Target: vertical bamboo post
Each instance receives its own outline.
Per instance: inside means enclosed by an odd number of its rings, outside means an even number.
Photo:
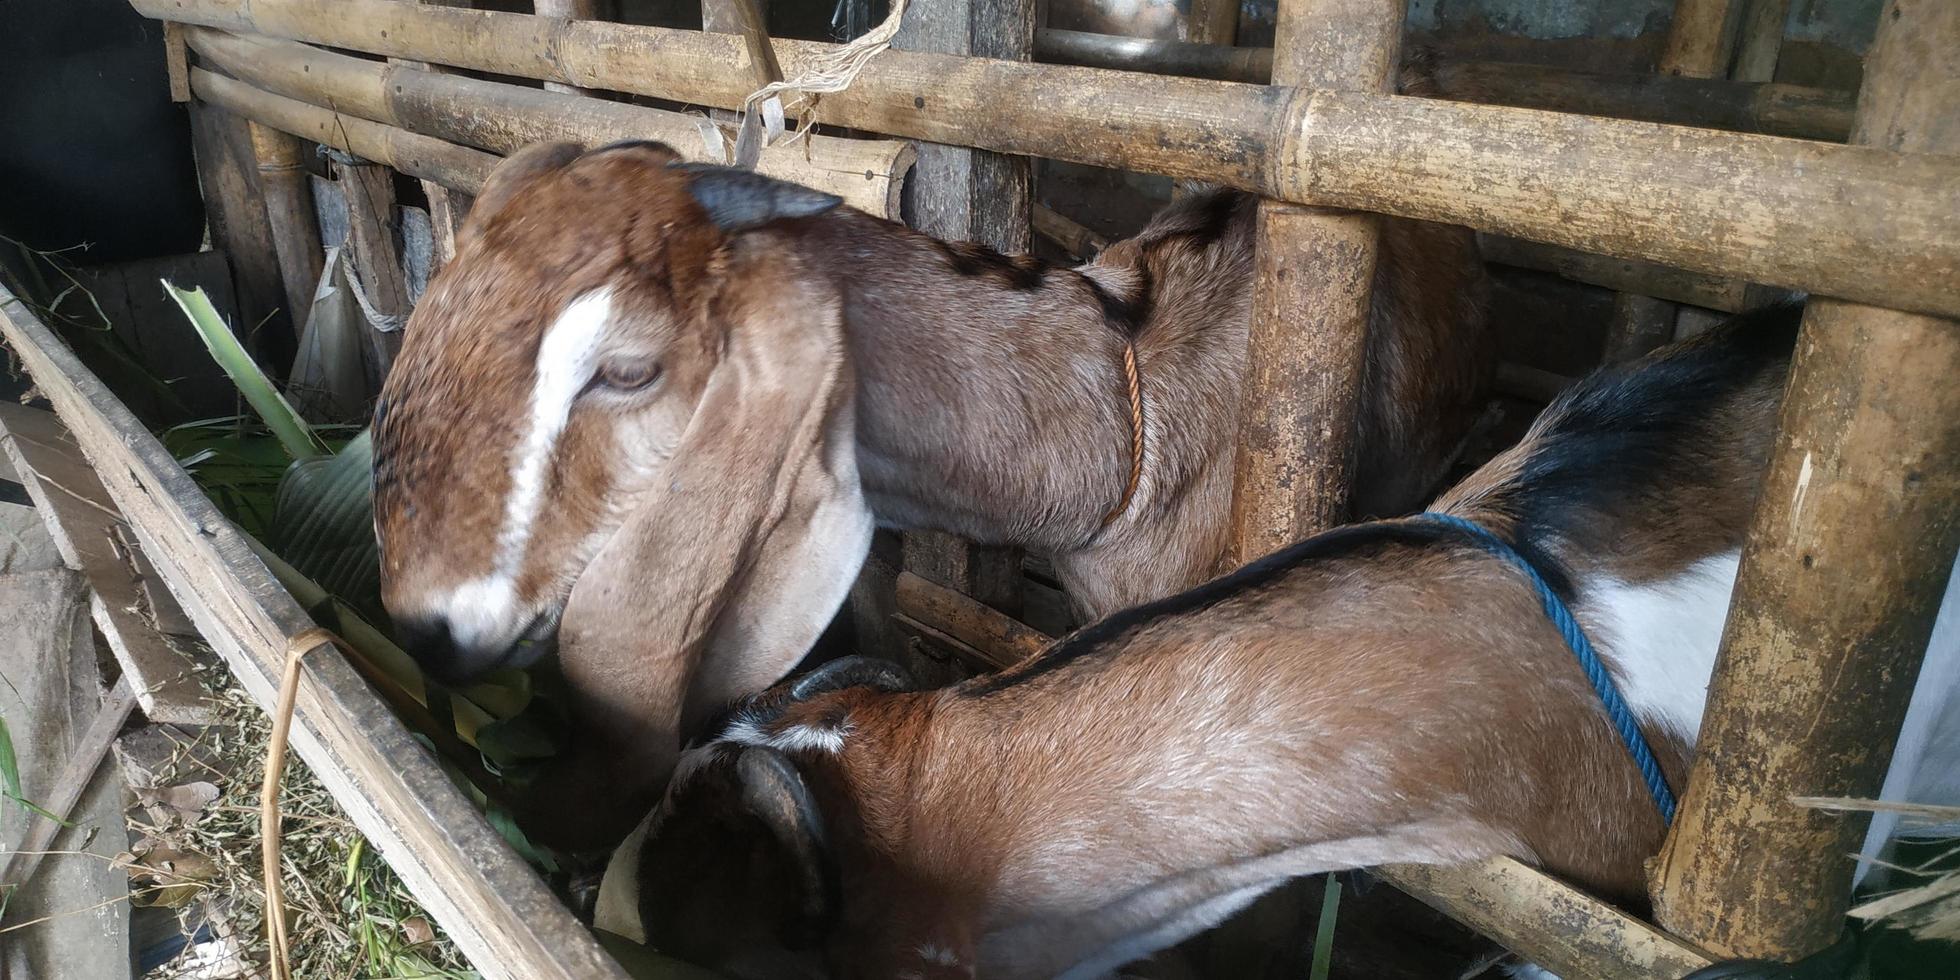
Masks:
[[[1028,251],[1031,237],[1031,168],[1027,158],[922,142],[905,190],[911,225],[941,239],[973,241],[1010,254]],[[1032,59],[1035,0],[941,0],[911,5],[894,45],[903,49],[1027,61]],[[915,533],[906,536],[903,561],[905,569],[960,590],[1006,613],[1017,614],[1022,600],[1019,550],[980,547],[945,534]]]
[[[1659,63],[1659,70],[1665,74],[1697,78],[1721,78],[1727,74],[1744,0],[1677,0],[1669,31]]]
[[[606,0],[534,0],[534,12],[537,16],[581,20],[606,20]],[[543,88],[549,91],[588,95],[597,95],[595,91],[555,81],[544,81]]]
[[[1188,17],[1189,40],[1197,43],[1227,46],[1233,46],[1236,42],[1240,10],[1240,0],[1192,0]]]
[[[1750,0],[1677,0],[1674,16],[1657,69],[1660,74],[1702,78],[1725,77],[1735,41],[1735,26],[1739,19],[1741,5]],[[1628,292],[1616,295],[1615,304],[1606,329],[1604,360],[1609,363],[1632,359],[1673,339],[1679,311],[1678,303]]]
[[[432,234],[431,274],[437,271],[454,256],[456,245],[456,233],[467,214],[472,201],[470,195],[446,187],[434,181],[422,179],[421,183],[428,205]],[[418,5],[469,8],[474,5],[474,0],[414,0]],[[400,64],[426,71],[441,72],[448,70],[441,66],[400,59],[389,59],[391,63]]]
[[[398,225],[394,172],[385,166],[363,162],[336,163],[335,174],[346,202],[349,221],[348,241],[365,295],[379,314],[406,318],[411,308],[397,237]],[[385,332],[371,331],[369,349],[377,381],[384,379],[402,342],[401,330]]]
[[[190,105],[193,147],[212,245],[224,251],[233,276],[238,320],[232,325],[254,355],[271,364],[289,364],[296,344],[284,296],[284,289],[246,120],[209,104],[194,100]]]
[[[303,165],[303,142],[297,137],[251,121],[249,131],[272,238],[289,312],[297,330],[304,324],[310,310],[311,299],[323,268],[323,250],[308,174]]]
[[[1378,245],[1379,219],[1373,215],[1263,201],[1259,205],[1247,374],[1237,452],[1232,556],[1241,563],[1346,519],[1354,460],[1353,438]],[[1397,61],[1404,5],[1400,0],[1282,0],[1276,27],[1273,82],[1307,93],[1317,89],[1389,91]]]
[[[1773,82],[1789,10],[1789,0],[1748,0],[1740,29],[1740,36],[1734,67],[1729,76],[1734,80],[1742,82]]]
[[[1960,384],[1960,323],[1818,298],[1807,310],[1770,467],[1744,553],[1690,780],[1653,882],[1656,916],[1670,930],[1719,954],[1790,960],[1824,947],[1840,936],[1848,904],[1854,851],[1867,819],[1797,807],[1791,796],[1872,796],[1879,790],[1960,539]],[[1871,50],[1852,142],[1911,152],[1960,152],[1951,110],[1960,93],[1960,7],[1949,0],[1890,0]]]

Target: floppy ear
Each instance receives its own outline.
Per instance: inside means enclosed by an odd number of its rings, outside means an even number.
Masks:
[[[573,587],[560,627],[559,666],[578,697],[579,740],[607,757],[621,789],[663,785],[679,752],[681,735],[735,697],[761,690],[783,676],[810,648],[841,605],[868,551],[874,522],[859,485],[855,454],[853,380],[845,357],[841,295],[783,251],[759,242],[730,251],[725,288],[709,314],[726,327],[725,350],[670,461]]]
[[[510,155],[495,167],[471,205],[463,226],[458,231],[459,246],[474,235],[518,193],[541,177],[564,167],[585,153],[582,144],[571,142],[545,142],[531,144]]]
[[[682,164],[675,168],[693,174],[688,186],[690,193],[721,231],[731,234],[756,228],[776,220],[813,216],[834,209],[843,202],[840,197],[738,168],[706,164]]]

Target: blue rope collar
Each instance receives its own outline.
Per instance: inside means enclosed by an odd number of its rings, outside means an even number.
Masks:
[[[1559,630],[1565,642],[1581,666],[1622,741],[1636,765],[1665,823],[1671,825],[1677,803],[1645,738],[1613,680],[1571,612],[1535,567],[1510,545],[1479,524],[1457,516],[1436,512],[1424,512],[1408,519],[1456,529],[1489,554],[1502,559],[1523,573],[1537,594],[1545,615]]]

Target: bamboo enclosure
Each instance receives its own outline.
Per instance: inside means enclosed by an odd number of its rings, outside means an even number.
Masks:
[[[1282,0],[1274,49],[1230,48],[1237,4],[1193,2],[1207,45],[1036,29],[1033,0],[958,0],[957,15],[874,58],[848,89],[821,99],[820,122],[893,138],[815,137],[762,152],[759,171],[837,194],[855,207],[896,220],[906,182],[932,215],[925,230],[1020,251],[1032,226],[1081,254],[1099,243],[1085,228],[1029,205],[1026,156],[1208,180],[1261,194],[1244,430],[1238,443],[1233,552],[1253,556],[1342,519],[1378,224],[1386,214],[1478,228],[1486,258],[1624,290],[1608,355],[1630,355],[1671,331],[1674,302],[1733,312],[1761,299],[1756,283],[1814,293],[1766,487],[1747,546],[1682,815],[1654,871],[1657,929],[1512,861],[1462,869],[1388,868],[1388,879],[1546,966],[1577,976],[1676,978],[1720,953],[1792,958],[1828,944],[1844,916],[1851,821],[1794,810],[1789,795],[1874,791],[1885,739],[1852,746],[1877,723],[1895,730],[1939,592],[1928,586],[1958,545],[1959,333],[1960,243],[1960,148],[1944,122],[1960,84],[1922,41],[1960,45],[1960,15],[1942,0],[1890,0],[1855,116],[1850,93],[1772,83],[1785,0],[1681,0],[1658,75],[1642,78],[1498,63],[1442,62],[1434,73],[1443,99],[1394,95],[1402,0]],[[588,3],[569,19],[389,0],[129,0],[139,12],[169,22],[199,59],[186,80],[198,100],[249,119],[271,208],[298,216],[297,137],[472,195],[502,156],[538,140],[658,139],[693,159],[710,158],[699,115],[591,97],[607,90],[724,110],[739,107],[765,66],[758,43],[792,76],[832,45],[649,27],[597,21]],[[900,617],[999,668],[1040,649],[1047,638],[1008,615],[1019,559],[946,540],[926,541],[891,584]],[[464,930],[466,945],[536,964],[549,957],[530,931]],[[306,259],[287,260],[305,230],[275,224],[274,241],[295,315]],[[284,609],[229,628],[264,646],[291,629]],[[326,730],[313,753],[359,755],[343,731]],[[1525,386],[1548,396],[1567,380],[1525,368]],[[545,82],[545,90],[444,72],[450,68]],[[396,849],[436,833],[412,822]],[[477,915],[485,900],[471,891],[454,903]],[[226,655],[257,671],[252,646]]]
[[[892,50],[872,61],[849,89],[823,99],[824,121],[879,133],[1223,183],[1283,200],[1457,223],[1560,245],[1931,314],[1960,315],[1960,227],[1960,159],[1382,94],[1288,89]],[[151,16],[526,77],[556,80],[724,108],[738,106],[749,92],[725,67],[746,57],[739,38],[611,23],[550,21],[526,15],[417,6],[392,0],[258,0],[248,6],[226,0],[131,0]],[[786,72],[793,74],[830,45],[778,40],[773,44]]]

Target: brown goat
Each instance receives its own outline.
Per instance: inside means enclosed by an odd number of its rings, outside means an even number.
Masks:
[[[731,698],[766,687],[802,657],[842,601],[876,523],[945,530],[1050,555],[1081,612],[1096,615],[1178,590],[1216,573],[1224,549],[1246,338],[1253,200],[1218,190],[1175,203],[1138,234],[1076,270],[936,240],[835,204],[837,199],[733,169],[681,165],[665,146],[632,143],[589,152],[567,145],[533,146],[501,166],[472,211],[457,251],[418,308],[376,414],[376,503],[387,606],[426,668],[450,680],[536,659],[557,640],[585,730],[552,799],[604,794],[590,806],[562,808],[594,844],[618,835],[653,800],[686,732]],[[1388,514],[1418,506],[1440,477],[1477,412],[1492,365],[1480,262],[1464,229],[1386,221],[1361,436],[1360,510]],[[1145,409],[1142,482],[1113,524],[1130,470],[1131,423],[1122,365],[1134,342]]]
[[[613,873],[639,872],[639,911],[655,946],[740,977],[1093,977],[1183,939],[1295,875],[1393,862],[1447,863],[1509,854],[1632,905],[1643,895],[1642,861],[1660,843],[1664,823],[1587,680],[1521,574],[1462,535],[1430,521],[1353,525],[1317,536],[1202,587],[1095,623],[1012,671],[934,692],[902,692],[887,678],[837,667],[740,706],[715,742],[689,752],[641,841],[621,850]],[[1780,307],[1581,383],[1547,411],[1522,441],[1442,497],[1435,509],[1477,521],[1533,560],[1589,631],[1676,788],[1684,777],[1740,549],[1771,441],[1798,314]],[[608,880],[601,925],[615,928],[626,883]]]

